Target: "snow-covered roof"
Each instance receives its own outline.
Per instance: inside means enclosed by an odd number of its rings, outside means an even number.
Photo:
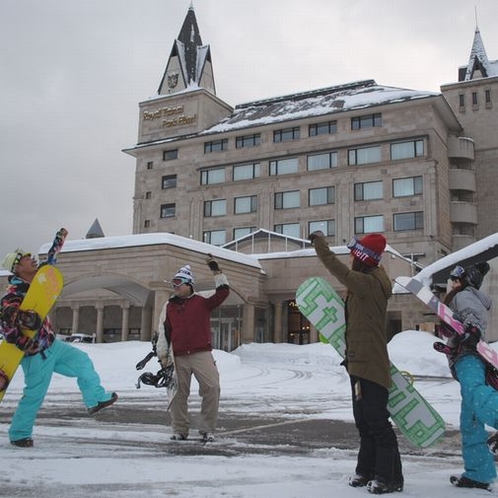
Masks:
[[[142,148],[200,136],[237,130],[242,128],[260,126],[300,119],[307,117],[315,117],[358,109],[363,109],[379,105],[418,100],[435,97],[443,97],[440,92],[420,91],[379,85],[373,80],[366,80],[348,84],[273,98],[237,105],[230,115],[212,126],[197,133],[172,137],[141,143],[123,150],[127,152]],[[441,103],[440,108],[441,112],[449,112],[457,125],[460,126],[453,112]]]
[[[373,79],[317,90],[252,102],[236,106],[232,115],[222,120],[210,128],[201,132],[204,134],[222,132],[234,129],[304,118],[310,116],[316,116],[356,109],[366,108],[376,105],[389,104],[411,100],[422,99],[442,95],[437,92],[421,91],[378,85]]]
[[[168,233],[152,233],[98,238],[94,239],[67,240],[62,248],[63,253],[132,247],[152,245],[172,245],[204,254],[210,253],[214,256],[258,268],[263,271],[260,261],[272,259],[281,259],[316,256],[314,248],[300,249],[292,251],[282,251],[254,254],[241,253],[195,240]],[[466,262],[470,263],[477,257],[486,260],[498,257],[498,232],[450,254],[423,268],[414,278],[429,286],[433,283],[433,279],[436,274],[447,271],[457,265]],[[410,259],[404,256],[388,244],[385,251],[411,264],[413,263]],[[348,254],[350,251],[346,245],[330,247],[337,254]],[[51,244],[47,243],[40,247],[39,254],[46,254],[50,248]],[[396,293],[407,292],[396,284],[392,290]],[[9,276],[10,272],[0,269],[0,276]],[[303,243],[308,242],[303,239],[294,239]]]
[[[261,266],[258,261],[253,255],[249,255],[232,251],[213,245],[191,239],[168,233],[153,233],[149,234],[141,234],[107,237],[92,239],[66,240],[61,252],[66,253],[84,251],[100,250],[153,245],[171,245],[179,247],[204,254],[210,253],[214,256],[261,269]],[[51,243],[45,243],[39,250],[39,254],[46,254],[51,247]]]
[[[255,254],[249,254],[238,252],[169,233],[153,233],[149,234],[141,234],[106,237],[91,239],[65,240],[61,253],[113,249],[152,245],[172,245],[205,254],[210,253],[214,256],[258,268],[264,272],[259,260],[280,259],[303,257],[317,257],[314,248],[271,252]],[[394,255],[410,263],[413,262],[388,245],[386,247],[386,252]],[[330,247],[337,254],[349,254],[350,250],[345,245]],[[38,254],[46,254],[51,247],[51,243],[45,243],[40,247]],[[300,244],[304,247],[310,243],[306,240],[293,237],[286,237]],[[259,232],[274,236],[285,237],[281,234],[262,229]],[[9,276],[10,272],[0,269],[0,276]],[[251,235],[239,239],[245,239]]]

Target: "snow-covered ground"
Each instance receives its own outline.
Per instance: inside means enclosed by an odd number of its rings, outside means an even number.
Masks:
[[[0,496],[18,497],[57,498],[154,498],[171,496],[185,498],[246,498],[355,497],[368,495],[367,490],[348,487],[347,478],[354,470],[356,454],[356,439],[348,446],[325,441],[318,447],[309,445],[307,440],[295,441],[302,449],[294,452],[292,444],[273,446],[246,442],[241,436],[251,430],[251,426],[237,424],[237,420],[253,420],[252,428],[288,427],[292,424],[316,422],[317,429],[332,420],[352,422],[348,378],[335,351],[328,345],[246,344],[231,354],[214,351],[223,382],[218,440],[208,448],[194,442],[178,443],[169,441],[171,432],[165,411],[165,390],[143,385],[139,391],[135,386],[138,375],[134,365],[150,351],[149,343],[129,342],[110,344],[83,344],[78,346],[90,354],[107,388],[118,392],[120,397],[115,405],[95,417],[86,416],[74,380],[59,376],[54,377],[34,431],[35,448],[21,449],[10,446],[7,434],[8,422],[22,392],[23,374],[19,371],[3,401],[0,416]],[[392,361],[401,369],[413,374],[418,389],[443,416],[449,429],[457,429],[459,414],[459,385],[450,378],[445,356],[432,350],[434,338],[426,332],[407,331],[394,337],[389,346]],[[405,495],[412,497],[489,496],[489,492],[454,488],[448,482],[449,475],[462,472],[458,441],[445,439],[430,449],[402,452],[405,480]],[[193,416],[199,409],[199,400],[195,380],[192,386],[191,405]],[[144,370],[156,372],[158,365],[153,358]],[[440,450],[449,447],[450,442],[454,451]],[[406,448],[402,435],[399,442]]]

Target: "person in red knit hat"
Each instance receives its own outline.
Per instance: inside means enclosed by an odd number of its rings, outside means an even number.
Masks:
[[[342,263],[330,249],[323,233],[318,231],[312,233],[309,237],[322,264],[333,275],[346,287],[348,292],[345,305],[346,319],[346,354],[344,363],[350,376],[352,392],[352,404],[355,423],[360,435],[360,446],[358,454],[355,475],[350,477],[349,484],[354,487],[366,487],[371,494],[380,494],[403,491],[404,481],[397,439],[390,421],[387,406],[389,389],[391,384],[390,365],[387,348],[387,336],[385,326],[388,300],[393,292],[391,282],[380,262],[387,243],[383,234],[374,233],[366,235],[360,239],[353,238],[348,246],[351,252],[351,267]]]

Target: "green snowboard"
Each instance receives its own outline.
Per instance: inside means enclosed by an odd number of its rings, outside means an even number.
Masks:
[[[420,395],[411,382],[406,379],[396,366],[391,363],[391,370],[392,384],[389,394],[388,409],[392,419],[396,425],[412,444],[419,447],[427,447],[433,444],[443,436],[445,429],[444,421],[434,408]],[[345,339],[345,325],[344,302],[325,279],[317,277],[313,277],[302,283],[296,291],[296,302],[301,312],[317,329],[322,337],[326,339],[344,359],[346,346]]]

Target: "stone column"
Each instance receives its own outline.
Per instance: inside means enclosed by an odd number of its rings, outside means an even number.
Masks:
[[[275,312],[274,321],[274,342],[279,343],[283,342],[283,329],[282,331],[283,323],[283,302],[279,301],[274,304],[274,314]]]
[[[121,337],[121,341],[124,342],[128,340],[129,334],[129,320],[130,308],[130,304],[131,303],[127,302],[121,306],[122,310],[122,316]]]
[[[103,303],[99,302],[100,303],[97,303],[95,307],[97,311],[96,335],[96,342],[98,343],[102,343],[103,341],[104,323],[104,307]]]
[[[243,344],[246,343],[255,341],[255,309],[254,305],[246,303],[243,307],[243,314],[242,335],[241,340]]]
[[[79,329],[79,306],[75,305],[77,306],[72,307],[72,324],[71,333],[78,333]]]

